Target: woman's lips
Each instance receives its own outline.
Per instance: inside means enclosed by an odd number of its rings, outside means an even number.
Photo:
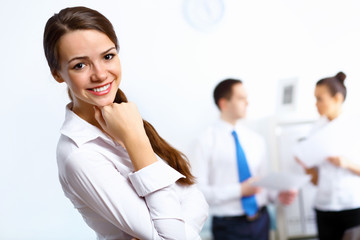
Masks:
[[[99,96],[105,95],[106,94],[110,92],[112,84],[112,83],[113,82],[109,83],[103,86],[95,88],[89,89],[87,90],[89,91],[93,94]]]

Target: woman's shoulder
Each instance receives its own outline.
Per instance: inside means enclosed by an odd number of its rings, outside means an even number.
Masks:
[[[73,140],[67,136],[62,134],[61,135],[58,141],[56,151],[57,160],[63,161],[68,157],[70,153],[74,152],[78,148]]]
[[[92,168],[92,165],[95,165],[107,159],[105,156],[95,149],[90,148],[85,146],[79,147],[76,144],[72,139],[64,135],[61,135],[57,147],[57,152],[56,150],[58,168],[60,173],[65,173],[82,171],[88,168]]]

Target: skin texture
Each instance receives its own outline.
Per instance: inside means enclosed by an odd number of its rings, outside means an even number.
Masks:
[[[246,89],[242,83],[238,83],[232,86],[232,94],[230,99],[222,98],[219,101],[219,106],[221,113],[221,118],[225,121],[235,126],[238,120],[246,117],[247,109],[249,103],[248,100],[248,95]],[[261,188],[252,186],[252,183],[259,179],[254,176],[243,182],[241,185],[242,196],[250,196],[259,193],[261,190]],[[291,190],[279,192],[278,199],[283,205],[288,205],[292,203],[297,195],[297,190]]]
[[[326,85],[320,85],[315,88],[316,107],[319,114],[328,118],[330,121],[336,118],[341,114],[342,110],[342,105],[344,101],[344,98],[342,94],[338,93],[334,96],[331,96],[331,95]]]
[[[226,121],[232,124],[233,125],[235,125],[238,120],[246,117],[247,108],[249,103],[248,102],[248,95],[246,90],[243,84],[239,83],[232,86],[232,94],[230,99],[221,98],[219,101],[219,106],[221,113],[221,118]]]
[[[144,128],[141,116],[135,104],[130,102],[118,104],[113,102],[121,80],[121,67],[119,58],[113,42],[104,34],[95,30],[76,30],[65,34],[59,41],[58,45],[60,61],[60,70],[53,72],[54,78],[60,83],[65,82],[70,90],[73,100],[72,110],[80,117],[91,124],[95,125],[114,139],[126,148],[136,171],[158,161],[152,149]],[[98,92],[94,92],[94,88],[98,88],[110,83],[111,85],[109,89]],[[136,149],[142,149],[142,151],[136,151]]]
[[[78,115],[86,120],[94,121],[93,106],[103,107],[111,104],[115,96],[121,80],[121,68],[120,61],[115,48],[115,44],[104,34],[94,30],[77,30],[65,34],[59,41],[58,45],[60,61],[60,70],[53,75],[58,82],[65,82],[70,89],[73,99],[73,111]],[[108,94],[101,96],[95,95],[88,90],[108,83],[112,83],[111,90]]]

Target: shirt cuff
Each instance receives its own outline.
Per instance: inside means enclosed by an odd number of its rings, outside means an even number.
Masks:
[[[227,195],[229,199],[233,199],[234,198],[238,199],[242,197],[242,192],[241,183],[237,183],[239,184],[228,185],[230,186],[224,186],[223,189],[224,191]]]
[[[181,174],[177,171],[165,163],[161,160],[158,161],[133,173],[129,173],[129,178],[136,191],[139,196],[143,197],[153,192],[168,186],[174,183],[181,178],[185,178],[185,176]]]

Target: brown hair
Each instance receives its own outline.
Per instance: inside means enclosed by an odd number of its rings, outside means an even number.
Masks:
[[[338,93],[342,94],[344,98],[344,102],[345,101],[347,92],[344,82],[346,78],[346,76],[343,72],[339,72],[333,77],[325,78],[320,80],[316,83],[316,87],[317,86],[323,85],[327,87],[330,93],[333,97]]]
[[[59,64],[58,43],[61,37],[68,32],[76,30],[85,30],[90,29],[97,30],[107,35],[111,41],[115,44],[116,49],[119,50],[118,41],[115,32],[111,23],[107,18],[97,11],[84,7],[63,8],[58,14],[55,14],[50,18],[46,24],[44,32],[43,45],[48,64],[52,73],[56,72],[60,68]],[[151,124],[144,120],[143,121],[144,127],[153,149],[156,154],[167,162],[170,166],[178,171],[186,177],[178,180],[178,182],[184,185],[190,185],[194,183],[195,179],[190,170],[190,165],[185,155],[174,148],[163,139],[159,135]],[[118,103],[127,102],[127,99],[124,93],[118,88],[114,102]]]
[[[242,81],[237,79],[226,79],[217,84],[217,86],[215,87],[213,95],[215,103],[219,109],[219,100],[222,98],[224,98],[228,100],[231,98],[232,94],[232,89],[233,85],[237,84],[242,83]]]

